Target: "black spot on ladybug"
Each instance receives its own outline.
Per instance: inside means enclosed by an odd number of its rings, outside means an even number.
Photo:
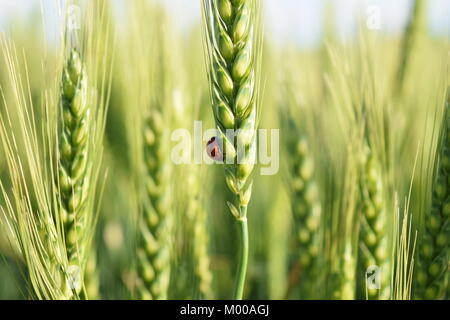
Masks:
[[[214,142],[216,139],[217,138],[213,137],[208,141],[207,145],[208,145]]]
[[[222,161],[222,154],[220,150],[218,142],[216,141],[216,137],[213,137],[208,141],[207,146],[207,152],[209,156],[213,159],[217,161]]]

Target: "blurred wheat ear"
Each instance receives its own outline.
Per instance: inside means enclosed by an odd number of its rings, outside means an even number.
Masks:
[[[368,270],[371,266],[376,266],[382,270],[386,275],[390,272],[387,230],[386,223],[386,218],[384,190],[384,185],[380,165],[376,158],[366,145],[365,154],[361,177],[361,189],[360,187],[362,205],[361,226],[361,258],[364,270]],[[382,276],[381,289],[372,289],[368,288],[366,293],[369,299],[389,299],[389,276]]]
[[[160,6],[146,4],[141,1],[133,1],[131,14],[133,23],[130,40],[136,49],[132,56],[135,63],[130,66],[130,87],[128,91],[130,104],[127,123],[132,151],[130,155],[133,168],[137,199],[137,256],[136,267],[137,277],[136,288],[137,298],[145,300],[164,300],[169,298],[169,288],[172,270],[171,265],[173,257],[173,225],[174,217],[171,180],[173,176],[169,149],[171,127],[173,82],[172,78],[173,74],[171,54],[169,28],[166,14]]]
[[[86,249],[84,236],[88,235],[86,228],[89,224],[89,213],[85,212],[86,208],[86,199],[89,194],[90,155],[89,148],[89,142],[92,123],[91,112],[88,103],[87,81],[84,64],[80,55],[76,49],[71,49],[66,64],[63,70],[61,98],[61,115],[62,121],[58,159],[59,180],[58,180],[61,205],[61,219],[64,225],[65,243],[69,261],[69,265],[80,266]]]
[[[281,101],[279,110],[280,118],[280,128],[283,128],[283,140],[285,148],[285,158],[287,162],[287,172],[286,176],[287,186],[291,201],[291,209],[293,217],[293,250],[290,272],[290,279],[297,278],[295,282],[290,283],[288,290],[287,297],[291,296],[291,292],[297,292],[296,297],[311,299],[319,293],[314,291],[315,284],[318,280],[318,264],[317,257],[319,253],[320,239],[319,228],[320,230],[322,208],[319,198],[319,192],[315,172],[315,163],[307,134],[306,123],[308,119],[308,114],[303,106],[294,97],[295,87],[287,80],[283,87],[287,89]]]
[[[421,234],[419,234],[418,253],[414,298],[419,299],[445,299],[449,278],[448,266],[449,262],[449,243],[450,225],[449,221],[450,213],[449,191],[450,155],[450,89],[447,90],[444,113],[439,137],[435,167],[435,174],[433,180],[431,207],[423,216],[423,221],[424,227]]]

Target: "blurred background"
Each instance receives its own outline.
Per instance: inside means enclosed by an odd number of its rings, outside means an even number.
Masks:
[[[365,242],[367,226],[383,235],[376,247],[387,251],[390,289],[385,298],[411,298],[414,285],[409,282],[412,257],[417,253],[399,243],[420,245],[424,216],[431,209],[432,178],[448,80],[450,29],[450,1],[446,0],[264,0],[263,101],[261,105],[261,128],[280,129],[280,171],[275,176],[261,176],[257,168],[249,214],[251,256],[245,297],[254,299],[366,299],[367,295],[364,279],[366,255],[375,256]],[[106,129],[104,167],[110,171],[105,188],[95,240],[96,276],[92,296],[104,299],[133,299],[137,225],[132,165],[129,115],[139,83],[137,73],[148,70],[157,81],[149,82],[149,91],[158,96],[158,82],[165,82],[170,93],[165,109],[169,110],[163,126],[169,129],[186,128],[191,131],[195,120],[203,120],[206,127],[213,127],[213,122],[202,45],[200,0],[108,0],[104,4],[113,36],[99,28],[91,31],[98,37],[115,38],[112,50],[103,52],[98,62],[110,61],[113,54],[112,85]],[[225,185],[222,166],[172,166],[173,178],[168,181],[174,227],[170,240],[172,253],[169,298],[231,298],[238,245],[235,222],[225,204],[233,198]],[[36,105],[42,97],[42,73],[54,77],[53,73],[42,68],[41,59],[56,61],[58,37],[61,28],[58,1],[20,0],[0,0],[0,29],[24,51],[29,65],[31,91]],[[24,266],[17,249],[9,245],[4,232],[0,237],[0,299],[28,299],[30,295]],[[362,216],[374,207],[382,222],[376,228]],[[148,44],[153,55],[135,57],[140,42]],[[6,165],[0,153],[0,176],[7,183]],[[440,264],[448,281],[448,258]],[[131,3],[139,3],[145,10],[137,14]],[[2,73],[4,65],[0,63],[0,84],[8,84]],[[413,221],[411,229],[403,227],[408,218]],[[375,198],[365,182],[378,192]],[[377,169],[366,168],[374,162]],[[141,29],[134,28],[137,20]]]
[[[379,7],[381,11],[381,30],[396,35],[401,34],[407,23],[414,0],[399,0],[395,1],[383,0],[319,0],[315,1],[301,0],[265,0],[266,30],[276,42],[293,42],[304,48],[317,47],[323,39],[324,33],[324,20],[329,19],[340,36],[344,39],[353,39],[356,35],[358,20],[367,13],[367,8],[374,5]],[[13,1],[9,0],[0,0],[0,5],[2,9],[0,13],[0,24],[4,30],[10,22],[16,19],[24,20],[29,19],[32,14],[42,6],[46,14],[48,28],[54,28],[58,25],[54,13],[58,1],[22,0]],[[190,28],[198,27],[201,17],[200,1],[166,0],[156,0],[169,10],[170,14],[174,17],[174,25],[186,34]],[[426,12],[427,26],[433,35],[448,35],[450,31],[450,23],[448,17],[450,10],[450,3],[445,0],[430,0]],[[126,0],[110,0],[113,6],[118,25],[124,20],[123,13],[123,8],[126,4]]]

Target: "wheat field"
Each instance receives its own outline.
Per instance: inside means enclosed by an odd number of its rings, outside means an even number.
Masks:
[[[288,21],[306,19],[305,13],[284,11],[292,0],[196,0],[196,6],[178,1],[178,9],[162,0],[51,0],[31,4],[24,15],[0,15],[0,299],[36,300],[189,300],[193,299],[312,300],[444,300],[450,298],[450,45],[449,16],[437,33],[430,14],[450,7],[435,0],[406,0],[396,9],[405,20],[394,32],[385,26],[393,8],[382,6],[383,1],[361,1],[353,12],[341,1],[325,0],[317,11],[320,33],[313,44],[306,45],[299,39],[318,30],[296,30]],[[351,15],[356,24],[347,35],[340,34],[337,18],[342,11]],[[289,30],[290,38],[282,37],[281,29]],[[0,0],[0,12],[9,5]]]

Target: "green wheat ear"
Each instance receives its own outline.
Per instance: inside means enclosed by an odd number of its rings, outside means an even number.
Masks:
[[[144,138],[144,158],[146,171],[145,184],[146,199],[143,204],[143,219],[140,225],[141,238],[141,243],[138,253],[138,274],[140,281],[138,284],[138,293],[140,298],[146,300],[152,299],[161,300],[167,299],[170,276],[170,246],[171,228],[170,223],[171,215],[169,193],[170,170],[167,166],[167,146],[163,138],[164,134],[164,126],[163,119],[160,112],[155,108],[147,119],[145,125],[143,134]]]
[[[131,149],[130,155],[136,191],[137,252],[136,269],[137,276],[135,281],[137,298],[145,300],[164,300],[170,298],[169,287],[172,273],[171,264],[173,258],[174,220],[171,179],[173,170],[170,155],[170,121],[173,107],[172,94],[174,89],[172,52],[169,43],[171,36],[166,14],[161,6],[137,0],[131,2],[130,17],[134,22],[129,45],[138,48],[130,54],[134,61],[126,71],[131,79],[127,97],[130,101],[127,124]]]
[[[0,139],[8,160],[9,174],[14,184],[7,192],[0,181],[1,192],[9,204],[1,208],[10,232],[11,242],[19,249],[26,267],[32,295],[39,299],[81,299],[85,293],[83,280],[88,253],[94,232],[96,212],[96,201],[100,202],[101,197],[97,189],[99,180],[106,107],[109,94],[108,87],[108,64],[96,58],[103,41],[93,42],[95,26],[100,28],[103,23],[92,1],[86,8],[87,21],[83,35],[83,51],[75,46],[76,34],[67,28],[61,32],[61,47],[55,60],[59,75],[54,77],[47,59],[42,59],[44,76],[49,82],[41,82],[42,102],[33,106],[33,100],[28,98],[30,90],[28,72],[22,80],[21,71],[28,68],[25,53],[20,60],[16,48],[4,37],[0,37],[0,44],[7,67],[10,90],[15,93],[6,109],[6,117],[0,116]],[[12,124],[10,116],[14,112],[17,130],[11,130]],[[93,81],[101,73],[101,81]]]
[[[416,283],[415,298],[422,299],[444,299],[449,281],[449,274],[448,270],[449,260],[450,211],[450,191],[449,193],[450,177],[450,90],[447,90],[447,96],[438,150],[436,173],[434,180],[432,192],[432,206],[430,211],[425,213],[424,222],[424,227],[418,247],[418,260],[416,272]]]
[[[62,124],[59,151],[59,179],[60,191],[66,248],[70,265],[80,266],[84,262],[83,257],[85,253],[87,214],[86,200],[89,190],[89,142],[91,127],[91,118],[87,95],[87,78],[83,62],[79,53],[76,49],[72,49],[63,72],[61,91],[61,104]]]
[[[360,189],[362,206],[360,244],[362,249],[361,258],[364,269],[361,271],[365,272],[370,266],[376,266],[382,270],[381,289],[367,289],[367,295],[369,299],[388,299],[390,295],[388,274],[390,270],[386,219],[385,204],[382,175],[381,174],[381,167],[375,156],[371,151],[367,145],[365,147]]]
[[[256,145],[257,111],[258,102],[257,81],[259,38],[257,25],[258,13],[259,8],[254,0],[235,1],[225,0],[218,1],[204,1],[204,6],[207,29],[208,56],[210,64],[210,70],[209,75],[211,87],[213,111],[219,133],[218,139],[222,142],[225,159],[234,164],[225,164],[226,181],[230,189],[239,199],[239,205],[247,206],[249,198],[246,193],[251,191],[248,180],[254,166],[254,156]],[[241,130],[234,139],[228,135],[226,131],[231,130]],[[243,149],[238,151],[238,141]]]
[[[26,100],[26,89],[21,81],[16,80],[19,68],[15,47],[2,38],[2,48],[8,68],[8,72],[11,82],[11,90],[18,93],[12,101],[12,109],[10,105],[5,106],[7,117],[0,116],[0,137],[7,160],[9,175],[13,184],[10,191],[6,191],[4,185],[0,181],[1,192],[7,203],[6,207],[2,207],[2,212],[11,235],[10,241],[18,247],[26,265],[33,296],[39,299],[71,299],[76,298],[82,287],[82,269],[79,265],[69,263],[66,249],[65,230],[61,230],[62,220],[65,216],[60,199],[57,199],[62,190],[57,186],[58,172],[49,159],[55,159],[54,154],[57,144],[54,134],[56,127],[56,114],[58,110],[58,105],[47,101],[43,107],[43,129],[41,137],[36,130],[36,122],[29,120],[34,111],[32,103]],[[18,117],[17,127],[19,131],[13,131],[9,113],[13,110]],[[29,178],[25,176],[25,172],[29,172]]]
[[[206,56],[209,68],[209,80],[211,91],[213,112],[218,133],[218,139],[225,161],[224,166],[227,185],[236,198],[236,204],[228,203],[229,209],[239,223],[242,237],[241,250],[241,261],[239,265],[238,281],[235,298],[242,299],[248,255],[247,207],[251,197],[252,185],[249,178],[254,168],[256,149],[256,132],[258,124],[259,64],[261,53],[261,37],[260,18],[261,10],[259,1],[253,0],[203,0],[203,10],[204,28],[206,32]],[[234,130],[236,137],[231,137],[226,130]]]

